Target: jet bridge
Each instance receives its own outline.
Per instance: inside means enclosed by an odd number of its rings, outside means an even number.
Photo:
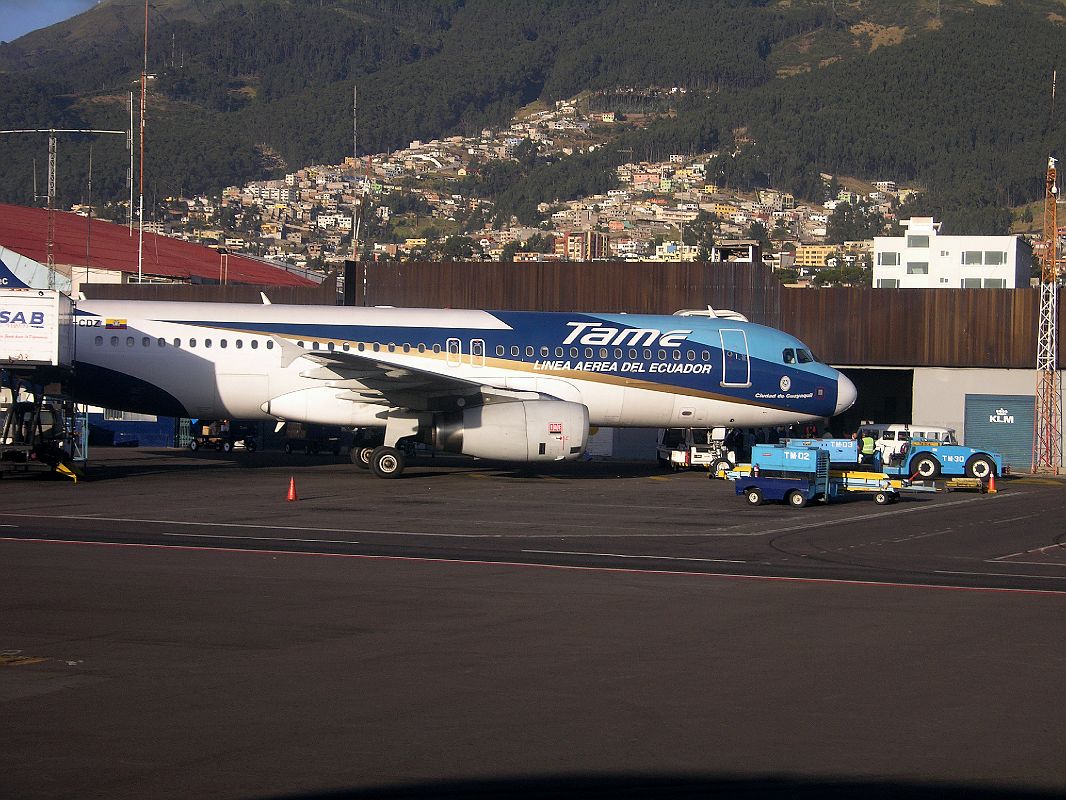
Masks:
[[[74,363],[74,338],[73,300],[57,290],[0,288],[0,474],[47,469],[76,479],[75,462],[84,459],[85,425],[79,425],[73,402],[66,395]]]

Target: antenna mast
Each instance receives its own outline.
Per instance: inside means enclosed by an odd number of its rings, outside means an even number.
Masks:
[[[1047,169],[1043,227],[1043,245],[1036,369],[1037,373],[1032,464],[1032,471],[1058,474],[1062,460],[1061,445],[1062,423],[1061,384],[1058,366],[1057,340],[1058,318],[1057,198],[1058,194],[1056,160],[1049,156]]]
[[[47,184],[47,200],[48,222],[46,249],[46,260],[49,273],[49,289],[54,288],[55,263],[54,252],[55,217],[56,171],[57,139],[56,134],[61,133],[90,134],[109,134],[126,135],[127,131],[88,129],[50,129],[28,129],[0,130],[1,134],[47,133],[49,137],[48,144],[49,150]],[[39,199],[36,193],[36,170],[34,161],[34,187],[35,201]]]
[[[148,26],[149,0],[145,0],[144,23],[144,39],[143,62],[141,78],[140,119],[139,123],[140,137],[139,188],[139,202],[138,219],[139,223],[138,242],[138,283],[143,283],[143,221],[144,199],[144,147],[147,65]]]
[[[359,261],[359,232],[362,207],[362,199],[358,197],[353,197],[352,252],[352,260]],[[357,85],[353,85],[353,174],[358,178],[359,166],[357,143]],[[365,199],[365,185],[363,196]]]

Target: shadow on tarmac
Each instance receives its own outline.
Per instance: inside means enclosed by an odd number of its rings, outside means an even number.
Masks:
[[[150,475],[177,475],[217,470],[239,469],[244,470],[289,469],[300,471],[312,468],[330,467],[350,471],[353,476],[367,474],[352,463],[347,455],[318,454],[286,454],[279,451],[234,452],[227,454],[214,451],[191,451],[182,449],[114,448],[99,448],[90,458],[82,481],[95,482]],[[394,480],[434,480],[460,474],[475,474],[519,480],[609,480],[671,475],[650,462],[597,461],[555,462],[539,464],[518,464],[447,455],[420,455],[409,461],[404,472]]]
[[[472,798],[479,800],[490,798],[541,798],[601,800],[608,798],[741,798],[748,800],[795,798],[802,800],[840,800],[858,798],[865,800],[1042,800],[1063,797],[1058,792],[999,788],[979,788],[940,783],[914,784],[887,781],[883,782],[840,781],[794,778],[740,779],[676,776],[612,776],[598,777],[569,777],[526,779],[519,778],[481,781],[432,783],[323,793],[276,796],[270,800],[391,800],[446,798]]]

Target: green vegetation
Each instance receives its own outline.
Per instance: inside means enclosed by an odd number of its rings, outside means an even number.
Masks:
[[[611,188],[621,160],[664,158],[672,153],[720,152],[708,173],[730,189],[751,189],[772,185],[809,200],[825,199],[822,172],[921,185],[925,190],[913,207],[942,218],[947,233],[1007,231],[1011,221],[1007,208],[1035,200],[1042,194],[1043,167],[1048,152],[1066,153],[1066,123],[1048,119],[1050,73],[1062,56],[1062,1],[1026,0],[991,8],[974,0],[836,0],[660,0],[234,0],[223,5],[189,0],[157,0],[152,6],[146,176],[149,197],[209,192],[311,163],[336,163],[351,152],[351,86],[359,85],[360,152],[381,152],[410,142],[504,125],[519,108],[591,91],[595,107],[655,117],[648,127],[619,126],[620,139],[595,151],[551,162],[530,146],[518,164],[477,165],[460,190],[497,201],[497,219],[541,220],[538,206]],[[106,0],[83,16],[0,47],[0,127],[126,127],[126,97],[141,73],[140,4]],[[0,200],[31,203],[33,158],[45,163],[44,137],[6,137],[0,143]],[[117,201],[124,197],[127,157],[119,137],[105,137],[93,144],[94,196]],[[67,137],[59,144],[60,203],[84,200],[89,140]]]

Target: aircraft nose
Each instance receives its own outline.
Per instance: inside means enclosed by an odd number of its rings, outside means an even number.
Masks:
[[[852,381],[842,373],[838,373],[838,382],[837,401],[834,415],[839,414],[847,410],[856,402],[857,396],[857,391]]]

